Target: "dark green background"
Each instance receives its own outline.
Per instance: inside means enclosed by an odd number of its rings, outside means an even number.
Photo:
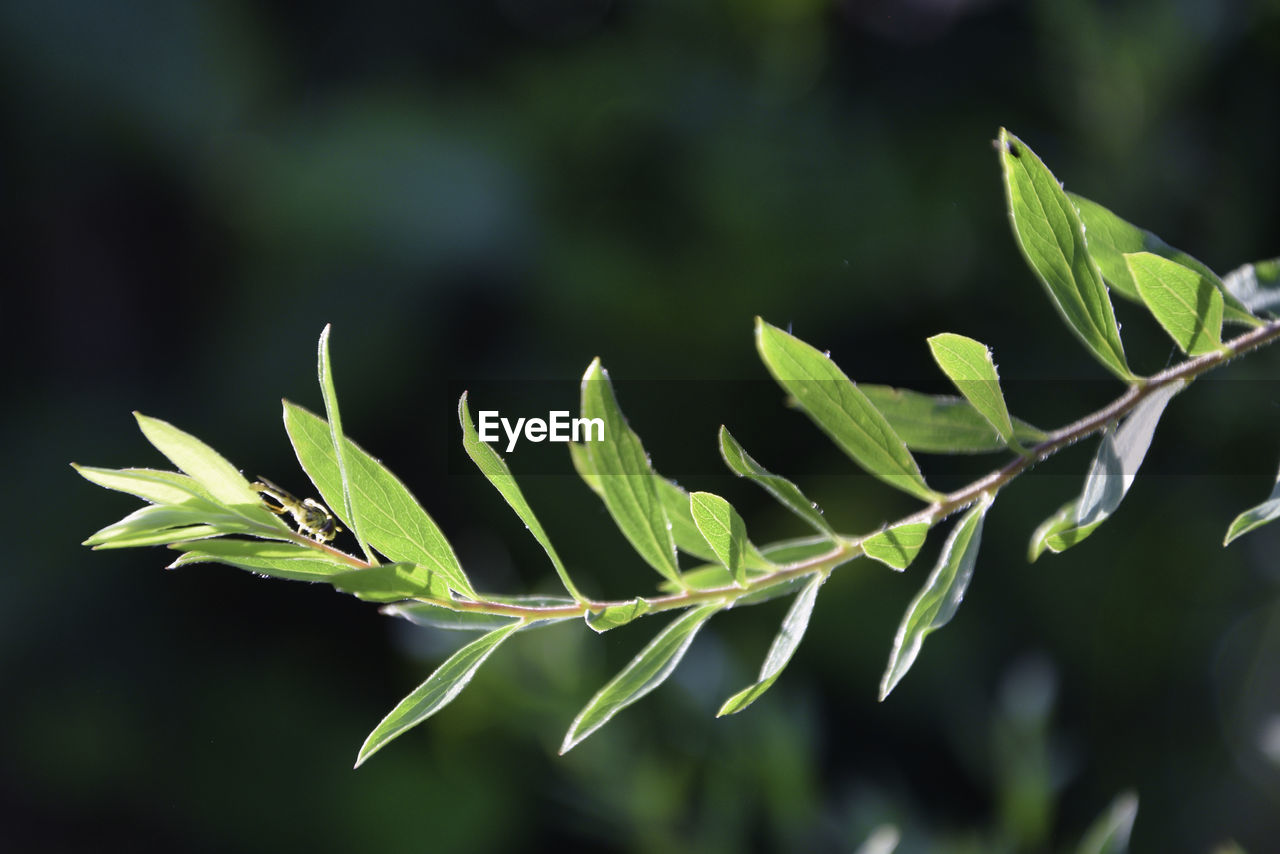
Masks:
[[[652,619],[598,638],[577,624],[519,637],[497,654],[455,704],[353,773],[363,735],[462,638],[409,628],[335,592],[206,565],[166,574],[164,550],[89,553],[76,543],[134,506],[77,478],[66,464],[160,465],[128,416],[134,408],[196,432],[247,471],[307,492],[278,420],[281,395],[318,409],[313,346],[328,321],[347,431],[403,477],[445,529],[478,585],[510,593],[554,588],[551,568],[492,490],[458,461],[455,396],[469,386],[476,405],[571,406],[582,369],[599,354],[660,471],[734,499],[758,541],[804,533],[798,522],[745,485],[719,476],[714,429],[723,421],[765,465],[797,476],[843,530],[861,532],[910,510],[912,501],[863,476],[784,402],[754,355],[750,324],[757,313],[830,352],[854,379],[944,390],[923,338],[950,329],[993,346],[1014,412],[1045,427],[1067,422],[1120,391],[1064,330],[1010,240],[992,139],[1002,124],[1025,139],[1066,183],[1222,270],[1276,253],[1280,10],[1274,2],[931,2],[500,0],[427,4],[43,2],[0,5],[0,192],[3,198],[4,592],[0,600],[0,848],[20,851],[125,850],[148,842],[183,851],[511,851],[563,845],[622,851],[853,850],[878,822],[898,823],[905,851],[1066,850],[1121,790],[1139,793],[1135,851],[1206,851],[1230,837],[1260,853],[1280,839],[1280,770],[1258,750],[1259,732],[1280,713],[1280,609],[1273,529],[1220,549],[1231,516],[1267,495],[1280,446],[1276,353],[1266,352],[1195,386],[1169,409],[1142,476],[1114,520],[1074,552],[1026,564],[1031,529],[1077,490],[1092,449],[1076,448],[1013,485],[994,506],[969,598],[886,704],[874,696],[899,616],[936,556],[940,533],[906,577],[863,563],[841,570],[822,593],[806,641],[780,683],[746,714],[716,722],[718,703],[751,680],[786,605],[780,601],[715,619],[670,683],[562,759],[554,753],[575,711],[661,624]],[[560,455],[522,447],[510,460],[582,587],[595,595],[634,595],[655,581]],[[1118,306],[1133,365],[1152,372],[1169,360],[1169,342],[1139,310]],[[952,486],[988,461],[923,459],[936,484]]]

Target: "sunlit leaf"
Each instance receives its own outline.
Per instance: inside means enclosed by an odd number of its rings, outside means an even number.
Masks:
[[[859,384],[859,388],[888,421],[893,429],[911,450],[928,453],[953,454],[983,453],[1004,450],[1007,446],[991,425],[968,401],[956,396],[932,395],[880,385]],[[1013,418],[1015,439],[1024,444],[1035,444],[1046,439],[1046,433],[1019,419]]]
[[[212,512],[219,512],[220,505],[210,492],[189,476],[175,472],[143,468],[109,469],[84,466],[72,463],[72,467],[81,475],[92,482],[105,488],[130,494],[149,502],[160,505],[175,504],[198,505]]]
[[[811,616],[818,592],[827,577],[823,572],[814,575],[797,597],[786,615],[762,665],[757,681],[728,699],[718,711],[717,717],[742,711],[770,688],[790,660],[803,637]]]
[[[1098,266],[1087,251],[1085,233],[1077,210],[1052,173],[1026,144],[1002,128],[997,145],[1001,162],[1011,223],[1015,238],[1029,265],[1043,284],[1050,298],[1069,328],[1102,364],[1122,379],[1130,381],[1135,377],[1128,367],[1111,303]]]
[[[1124,257],[1127,253],[1150,252],[1198,272],[1224,292],[1226,321],[1255,326],[1261,322],[1250,314],[1244,303],[1233,296],[1224,281],[1205,265],[1193,257],[1171,246],[1152,233],[1131,224],[1096,202],[1068,192],[1067,196],[1076,207],[1084,225],[1088,252],[1093,257],[1113,292],[1136,302],[1143,302]]]
[[[432,602],[412,601],[410,602],[397,602],[382,606],[381,613],[406,619],[417,625],[447,630],[464,631],[490,631],[510,624],[513,618],[509,616],[471,611],[456,611]]]
[[[716,561],[717,557],[700,532],[691,513],[689,493],[677,484],[667,479],[659,477],[657,483],[658,495],[669,522],[673,539],[679,551],[702,560]]]
[[[627,624],[647,613],[651,607],[647,600],[637,598],[628,602],[609,606],[598,611],[588,611],[585,615],[585,623],[598,634]]]
[[[926,523],[912,523],[887,528],[864,539],[861,544],[863,551],[866,555],[899,571],[906,569],[914,559],[924,543],[930,526]]]
[[[467,402],[467,394],[465,391],[459,400],[458,415],[463,434],[463,444],[467,454],[515,512],[538,543],[542,546],[565,588],[575,600],[581,601],[585,599],[573,584],[564,565],[505,462],[495,449],[481,440],[475,428]]]
[[[1151,253],[1130,253],[1124,256],[1143,301],[1156,319],[1184,352],[1192,356],[1214,351],[1221,347],[1221,332],[1223,316],[1223,300],[1221,292],[1200,273]]]
[[[99,549],[120,548],[163,544],[224,534],[245,533],[253,529],[240,516],[223,511],[209,511],[200,505],[179,504],[175,505],[149,505],[138,509],[121,520],[98,531],[82,543]]]
[[[386,744],[432,716],[455,698],[470,681],[479,668],[503,641],[526,625],[521,621],[516,621],[489,633],[459,649],[387,715],[370,734],[359,751],[355,767],[359,766]]]
[[[639,437],[630,429],[618,405],[607,373],[596,358],[584,374],[581,387],[581,411],[584,418],[601,418],[604,423],[604,440],[586,443],[587,456],[600,484],[605,504],[619,529],[644,560],[667,579],[679,583],[679,573],[674,542],[665,510],[658,492],[658,481]]]
[[[371,564],[375,561],[363,534],[360,509],[352,503],[349,473],[346,457],[344,435],[336,391],[333,382],[329,348],[331,326],[326,324],[319,338],[317,371],[333,450],[341,487],[341,506],[345,511],[342,517],[347,523],[361,550]]]
[[[973,573],[985,516],[993,500],[985,493],[974,506],[970,508],[951,531],[935,566],[924,586],[910,604],[896,634],[889,662],[881,681],[879,698],[883,701],[910,669],[917,657],[925,638],[951,620],[964,596]]]
[[[1280,474],[1268,499],[1238,515],[1231,523],[1224,539],[1224,546],[1228,544],[1237,538],[1280,517]]]
[[[390,563],[355,570],[345,566],[343,572],[332,577],[324,579],[340,590],[351,593],[364,600],[378,602],[392,602],[405,599],[424,598],[445,601],[450,599],[448,580],[438,570],[418,564],[406,563]]]
[[[691,494],[691,512],[696,525],[719,561],[727,568],[740,587],[746,583],[746,568],[745,555],[748,543],[744,521],[728,501],[717,495],[707,492],[696,492]]]
[[[952,333],[942,333],[927,340],[938,365],[968,401],[998,433],[1002,441],[1017,450],[1019,445],[1015,436],[1014,429],[1000,386],[997,372],[989,348],[976,340]]]
[[[836,534],[825,520],[820,508],[810,500],[788,479],[771,473],[752,458],[733,437],[725,427],[721,426],[719,436],[721,454],[727,465],[736,475],[747,478],[763,488],[783,505],[819,531],[833,539]]]
[[[364,533],[370,545],[394,562],[421,564],[435,570],[453,590],[473,599],[477,597],[443,533],[404,485],[376,459],[346,437],[344,441],[352,501],[358,506]],[[334,456],[329,430],[325,420],[287,400],[284,404],[285,427],[301,464],[330,508],[342,507],[341,477]]]
[[[177,567],[195,563],[218,562],[262,574],[285,579],[316,582],[330,582],[351,570],[351,565],[320,550],[289,543],[270,541],[220,538],[172,546],[185,551],[170,566]]]
[[[831,439],[868,473],[925,501],[933,501],[941,495],[928,487],[907,447],[880,413],[829,357],[797,338],[757,318],[756,327],[757,348],[769,371],[800,407]]]
[[[691,608],[669,624],[616,676],[599,691],[575,718],[564,739],[560,752],[565,753],[604,725],[623,709],[650,693],[669,677],[686,652],[698,631],[709,618],[724,606],[720,603],[711,603]]]

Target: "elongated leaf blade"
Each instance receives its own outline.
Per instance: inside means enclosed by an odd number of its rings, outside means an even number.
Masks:
[[[1077,850],[1077,854],[1125,854],[1128,850],[1130,837],[1137,813],[1139,804],[1138,798],[1133,792],[1124,792],[1115,799],[1104,813],[1097,818],[1087,831]]]
[[[360,749],[355,764],[357,768],[388,743],[432,716],[454,699],[471,680],[480,667],[502,642],[527,624],[516,621],[489,633],[459,649],[389,713],[370,734]]]
[[[1251,311],[1274,311],[1280,307],[1280,257],[1269,260],[1246,264],[1223,277],[1223,286],[1228,295],[1239,300]]]
[[[194,563],[216,562],[279,578],[313,582],[331,582],[337,577],[351,570],[351,566],[337,558],[326,556],[325,552],[291,543],[269,541],[219,538],[192,544],[179,544],[173,547],[185,550],[170,566],[174,568]]]
[[[690,494],[677,484],[667,479],[659,477],[657,487],[660,500],[669,522],[673,539],[679,551],[702,560],[716,561],[717,557],[702,535],[694,521],[690,508]]]
[[[1122,219],[1100,204],[1073,193],[1066,193],[1076,208],[1084,225],[1088,249],[1113,292],[1135,302],[1143,302],[1124,257],[1127,253],[1150,252],[1198,272],[1223,292],[1225,301],[1225,320],[1254,327],[1261,322],[1249,313],[1250,309],[1232,294],[1225,282],[1203,263],[1186,253],[1171,246],[1151,232],[1137,227]]]
[[[450,601],[448,580],[438,570],[418,564],[404,563],[389,563],[361,569],[352,569],[348,566],[341,567],[344,571],[325,579],[337,589],[350,593],[365,601],[390,602],[415,598]]]
[[[198,505],[179,504],[175,505],[147,505],[90,536],[83,544],[97,548],[119,548],[168,543],[198,537],[184,537],[182,531],[192,531],[194,525],[205,527],[214,534],[245,533],[251,529],[240,516],[218,511],[210,512]]]
[[[783,621],[782,625],[771,646],[762,665],[757,681],[728,699],[718,711],[717,716],[735,714],[745,709],[769,689],[789,662],[804,636],[819,591],[826,578],[825,574],[819,573],[814,576],[797,596]]]
[[[679,584],[680,575],[669,521],[658,492],[658,481],[638,435],[629,427],[618,405],[607,373],[596,358],[585,372],[581,387],[581,410],[583,417],[604,419],[604,441],[586,443],[587,456],[602,488],[604,502],[619,529],[642,558],[665,578]]]
[[[352,501],[358,505],[364,532],[370,545],[395,562],[420,564],[435,570],[458,593],[474,600],[477,596],[443,533],[404,485],[380,462],[349,439],[344,438]],[[329,507],[342,507],[341,476],[335,460],[328,426],[324,419],[286,400],[284,406],[285,427],[301,464]]]
[[[745,477],[763,488],[783,505],[831,540],[837,536],[826,521],[819,506],[807,498],[790,480],[770,472],[749,455],[722,424],[719,435],[720,449],[726,465],[738,476]]]
[[[745,559],[747,540],[744,521],[728,501],[717,495],[707,492],[696,492],[691,494],[691,513],[696,525],[717,558],[729,571],[739,586],[745,585],[747,569]]]
[[[570,442],[568,446],[572,463],[576,472],[592,492],[603,500],[604,494],[599,475],[595,472],[590,460],[586,446],[582,443]]]
[[[928,487],[910,451],[882,415],[829,357],[797,338],[757,318],[756,323],[757,349],[770,372],[818,427],[867,472],[893,486],[928,502],[936,500],[940,495]]]
[[[585,615],[585,621],[590,628],[598,633],[602,633],[629,623],[649,612],[652,606],[644,599],[637,598],[628,602],[609,606],[599,611],[588,611]]]
[[[966,400],[960,397],[944,395],[932,395],[880,385],[859,384],[859,388],[883,415],[910,450],[928,453],[953,454],[982,453],[1005,450],[1006,444],[988,421]],[[1035,444],[1047,438],[1044,432],[1020,419],[1013,418],[1014,436],[1020,443]]]
[[[1078,212],[1052,173],[1026,144],[1002,127],[997,146],[1001,162],[1011,222],[1015,238],[1029,265],[1044,286],[1052,302],[1069,328],[1097,360],[1123,380],[1129,381],[1135,378],[1128,367],[1111,303],[1100,271],[1087,250],[1085,234]]]
[[[1229,526],[1223,544],[1225,546],[1244,534],[1256,529],[1280,517],[1280,474],[1268,499],[1238,515]]]
[[[72,467],[82,476],[94,483],[105,488],[126,493],[157,505],[198,504],[212,511],[218,511],[218,502],[208,491],[190,476],[175,472],[143,468],[109,469],[78,465],[73,463]]]
[[[599,691],[575,718],[564,739],[559,753],[565,753],[603,726],[619,712],[655,689],[670,676],[688,649],[699,629],[722,607],[722,603],[711,603],[692,608],[670,623],[616,676]]]
[[[455,631],[491,631],[510,624],[513,617],[480,612],[456,611],[432,602],[413,601],[409,602],[397,602],[382,606],[379,611],[385,615],[400,617],[420,626]]]
[[[925,584],[909,606],[898,629],[889,661],[881,682],[879,698],[882,702],[905,675],[916,660],[924,640],[930,633],[943,626],[952,618],[964,596],[973,573],[985,516],[993,500],[985,494],[961,519],[951,531],[936,565]]]
[[[904,570],[911,564],[926,540],[929,525],[925,523],[912,523],[887,528],[868,537],[861,542],[863,552],[868,556],[898,571]]]
[[[87,541],[83,544],[90,545],[97,550],[163,545],[200,540],[223,535],[230,532],[218,526],[202,524],[114,534],[100,542],[94,543]]]
[[[1221,292],[1200,273],[1151,253],[1126,253],[1125,259],[1144,303],[1156,319],[1184,353],[1194,356],[1220,349],[1223,317],[1223,300]]]
[[[333,380],[329,348],[331,326],[327,323],[319,338],[317,371],[333,450],[341,487],[341,506],[345,512],[343,517],[369,563],[376,562],[363,534],[359,509],[352,502],[345,448],[344,435],[336,391]]]
[[[546,553],[565,588],[576,601],[586,600],[572,582],[567,571],[544,529],[531,508],[505,462],[495,449],[481,440],[474,425],[467,401],[467,395],[465,391],[459,400],[458,415],[463,434],[463,444],[467,454],[488,480],[498,491],[521,520]]]
[[[942,333],[927,340],[938,365],[968,401],[996,431],[1004,443],[1016,448],[1018,444],[1011,419],[1000,386],[997,371],[989,349],[983,344],[973,339],[953,333]]]
[[[202,441],[166,422],[134,412],[135,417],[146,438],[178,468],[199,483],[215,500],[254,522],[278,528],[279,520],[263,506],[259,496],[251,488],[249,483],[231,463]]]

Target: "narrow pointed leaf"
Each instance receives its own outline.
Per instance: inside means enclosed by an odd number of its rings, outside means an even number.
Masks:
[[[1122,379],[1128,381],[1134,378],[1127,364],[1112,306],[1100,270],[1087,250],[1085,233],[1077,210],[1052,173],[1026,144],[1002,128],[997,145],[1001,162],[1010,218],[1015,238],[1029,265],[1044,286],[1052,302],[1069,328],[1098,361]]]
[[[431,602],[413,601],[411,602],[398,602],[382,606],[379,611],[385,615],[400,617],[421,626],[457,631],[490,631],[511,624],[512,617],[487,613],[466,611],[456,611]]]
[[[1104,813],[1097,818],[1087,831],[1077,850],[1077,854],[1125,854],[1128,850],[1130,837],[1137,813],[1139,804],[1137,796],[1131,792],[1124,792],[1116,798]]]
[[[1113,292],[1135,302],[1143,302],[1124,257],[1127,253],[1150,252],[1198,272],[1223,292],[1225,301],[1225,320],[1251,326],[1259,325],[1260,321],[1249,313],[1250,308],[1232,294],[1225,282],[1203,263],[1184,252],[1169,245],[1156,235],[1129,223],[1098,203],[1072,193],[1066,193],[1076,208],[1084,225],[1088,249]]]
[[[436,571],[452,589],[471,599],[478,598],[443,533],[410,492],[385,466],[349,439],[343,438],[352,500],[359,509],[363,531],[371,546],[395,562],[420,564]],[[335,460],[326,420],[286,400],[284,406],[285,426],[300,463],[330,508],[342,507],[341,476]]]
[[[455,698],[470,681],[479,668],[502,642],[525,625],[522,621],[516,621],[487,634],[459,649],[389,713],[370,734],[359,751],[355,768],[359,766],[386,744],[432,716]]]
[[[330,559],[323,551],[290,543],[268,541],[219,538],[201,541],[192,545],[180,544],[173,547],[185,550],[170,566],[174,568],[194,563],[216,562],[283,579],[317,582],[332,582],[335,578],[351,570],[351,566],[335,557]]]
[[[438,570],[418,564],[406,563],[389,563],[361,569],[353,569],[349,566],[343,566],[341,572],[325,579],[337,589],[353,594],[366,601],[387,602],[416,598],[446,601],[450,599],[448,580]]]
[[[836,538],[836,533],[826,521],[819,506],[807,498],[790,480],[770,472],[749,455],[722,424],[719,435],[721,454],[728,467],[738,476],[745,477],[763,488],[785,507],[830,539]]]
[[[868,473],[927,502],[935,501],[940,495],[927,486],[910,451],[881,414],[830,358],[803,341],[757,318],[756,325],[757,348],[767,368],[783,388],[794,398],[801,409],[843,450]]]
[[[1132,410],[1118,429],[1109,429],[1105,432],[1088,474],[1080,497],[1065,505],[1038,528],[1031,538],[1030,556],[1033,562],[1045,549],[1057,554],[1083,541],[1114,513],[1129,490],[1144,459],[1159,421],[1169,401],[1185,387],[1185,381],[1176,381],[1153,391]]]
[[[689,493],[677,484],[667,479],[658,477],[657,487],[660,500],[669,522],[673,539],[678,550],[701,560],[716,561],[717,557],[701,534],[691,513]]]
[[[691,494],[691,511],[695,524],[721,564],[725,566],[739,586],[744,585],[746,580],[745,556],[747,541],[744,521],[728,501],[717,495],[707,492],[696,492]]]
[[[585,615],[585,621],[590,628],[598,633],[603,633],[631,622],[647,613],[652,608],[646,600],[638,598],[628,602],[610,606],[598,611],[588,611]]]
[[[604,419],[604,441],[586,443],[587,456],[602,488],[604,502],[619,529],[642,558],[666,579],[679,583],[679,572],[670,524],[658,491],[658,481],[639,437],[628,425],[618,405],[607,373],[596,358],[585,372],[581,386],[581,411],[583,417]]]
[[[1003,442],[1017,450],[1019,446],[999,382],[997,371],[989,349],[976,340],[952,333],[942,333],[927,340],[938,365],[968,401],[996,431]]]
[[[181,505],[150,505],[140,508],[119,521],[91,535],[83,544],[97,548],[120,548],[162,544],[220,534],[246,533],[251,530],[241,517],[227,512],[209,512],[199,506]]]
[[[880,385],[860,384],[859,388],[888,421],[894,430],[911,450],[928,453],[955,454],[983,453],[1004,450],[1006,445],[989,422],[968,401],[956,396],[932,395]],[[1014,437],[1023,444],[1035,444],[1047,438],[1044,432],[1020,419],[1013,418]]]
[[[734,695],[725,702],[717,713],[717,717],[741,712],[769,689],[789,662],[800,643],[807,628],[818,593],[826,578],[826,574],[820,573],[814,576],[797,596],[783,621],[782,625],[771,646],[762,665],[757,682]]]
[[[868,556],[898,571],[905,570],[912,562],[924,544],[930,526],[926,523],[913,523],[891,527],[870,536],[862,541],[863,552]]]
[[[1223,279],[1224,288],[1229,295],[1238,299],[1251,311],[1274,311],[1280,307],[1280,257],[1269,260],[1246,264],[1228,274]]]
[[[1124,256],[1145,305],[1183,352],[1193,356],[1220,349],[1223,314],[1223,300],[1221,292],[1200,273],[1151,253],[1130,253]]]
[[[964,597],[974,569],[985,516],[993,500],[985,494],[961,519],[951,531],[936,565],[923,587],[909,606],[896,634],[889,662],[881,682],[879,698],[883,701],[910,669],[918,655],[924,640],[930,633],[949,622]]]
[[[1224,546],[1228,544],[1237,538],[1280,517],[1280,474],[1268,499],[1238,515],[1231,523],[1224,539]]]
[[[200,540],[223,535],[231,532],[218,526],[198,524],[194,525],[128,533],[117,533],[97,543],[84,542],[97,550],[164,545]]]
[[[560,753],[565,753],[603,726],[619,712],[655,689],[670,676],[688,649],[698,631],[706,621],[722,607],[722,603],[712,603],[691,608],[664,628],[625,668],[599,691],[575,718],[563,741]]]
[[[345,512],[342,518],[346,521],[362,552],[370,563],[376,562],[362,533],[361,514],[352,501],[343,430],[338,402],[333,380],[329,349],[330,325],[326,324],[319,338],[317,371],[333,450],[341,487],[341,506]]]
[[[143,468],[109,469],[84,466],[72,463],[72,467],[82,476],[94,483],[105,488],[130,494],[154,504],[190,504],[197,503],[211,510],[218,510],[218,502],[208,491],[190,476],[175,472]]]
[[[168,423],[134,412],[139,426],[148,440],[177,467],[195,480],[219,503],[227,506],[246,518],[261,524],[278,527],[278,521],[263,505],[258,495],[251,488],[249,483],[232,464],[202,441]]]
[[[486,478],[498,491],[521,520],[546,553],[565,588],[575,600],[581,601],[585,599],[573,584],[564,565],[505,462],[495,449],[481,440],[475,428],[467,402],[467,394],[465,391],[459,400],[458,415],[463,434],[464,449]]]
[[[599,476],[594,470],[588,455],[586,445],[582,443],[570,442],[568,446],[572,463],[575,470],[586,485],[598,496],[603,499],[603,490]]]

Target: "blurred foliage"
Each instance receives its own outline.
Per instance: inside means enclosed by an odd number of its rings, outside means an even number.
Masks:
[[[485,587],[532,590],[553,580],[544,560],[480,477],[457,464],[456,386],[530,382],[565,403],[591,357],[602,356],[659,471],[731,498],[761,539],[799,533],[762,495],[716,474],[715,427],[723,421],[768,468],[793,476],[851,531],[900,515],[906,501],[860,476],[779,399],[765,379],[749,339],[756,313],[831,351],[855,379],[945,391],[923,339],[946,328],[992,345],[1014,413],[1048,427],[1095,407],[1116,392],[1057,322],[1010,240],[990,138],[1001,124],[1015,130],[1075,189],[1221,270],[1276,253],[1280,8],[1273,2],[823,0],[484,0],[472,3],[169,4],[153,0],[13,0],[0,6],[0,184],[3,188],[6,404],[0,435],[11,450],[3,517],[11,585],[0,606],[0,669],[6,694],[0,767],[0,848],[60,851],[113,843],[205,851],[488,850],[576,845],[618,851],[852,850],[882,823],[902,829],[901,851],[1059,850],[1075,842],[1121,790],[1140,795],[1135,850],[1208,850],[1230,839],[1259,852],[1279,836],[1280,633],[1274,530],[1221,550],[1225,523],[1269,491],[1277,457],[1275,353],[1264,353],[1194,387],[1171,408],[1125,508],[1084,546],[1028,568],[1023,553],[1031,528],[1077,489],[1088,449],[1044,465],[993,512],[966,608],[886,705],[873,702],[890,636],[919,579],[843,570],[831,581],[785,678],[746,714],[714,721],[717,703],[753,674],[786,603],[726,615],[701,636],[672,683],[563,760],[554,751],[571,715],[649,636],[634,626],[597,639],[582,627],[555,627],[503,650],[448,712],[351,773],[362,735],[445,654],[445,638],[397,624],[348,597],[208,566],[162,574],[166,553],[88,554],[77,542],[127,509],[127,499],[84,487],[65,463],[137,464],[136,408],[195,430],[245,469],[302,489],[277,414],[282,394],[314,408],[312,341],[331,320],[347,431],[406,478]],[[524,488],[570,565],[598,591],[630,590],[649,580],[563,459],[563,474],[532,477]],[[1170,355],[1159,328],[1118,306],[1134,369],[1157,369]]]

